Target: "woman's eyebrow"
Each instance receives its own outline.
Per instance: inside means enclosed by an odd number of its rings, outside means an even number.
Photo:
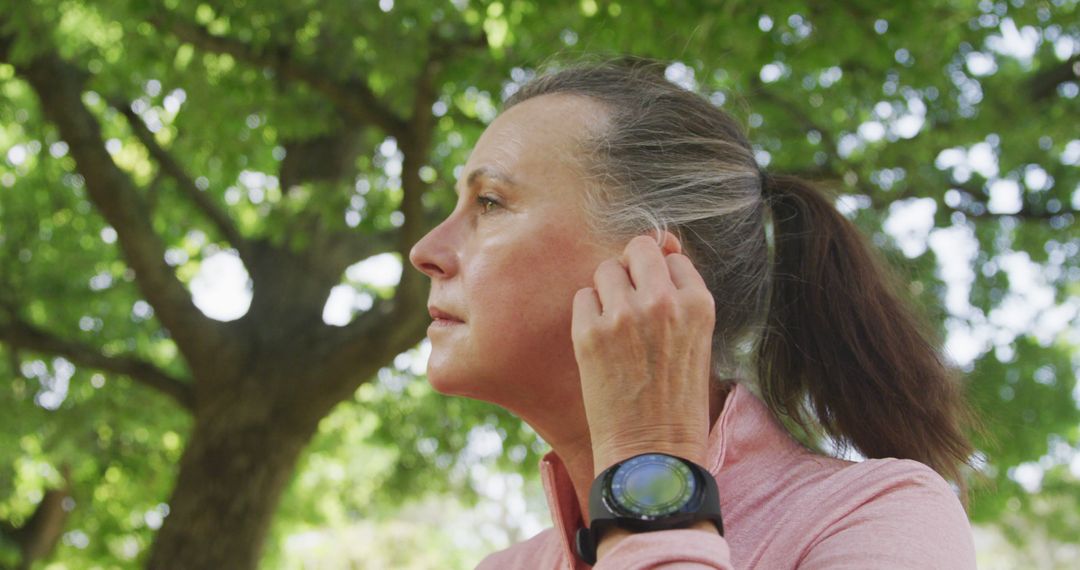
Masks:
[[[470,188],[474,186],[478,183],[480,178],[485,178],[497,181],[508,186],[516,186],[516,182],[507,174],[495,168],[486,166],[480,166],[469,173],[465,180],[465,187]],[[454,186],[455,193],[460,194],[459,186]]]

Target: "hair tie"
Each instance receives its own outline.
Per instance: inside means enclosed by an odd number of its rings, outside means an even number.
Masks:
[[[759,169],[759,179],[761,186],[761,192],[763,197],[767,197],[773,195],[773,178],[763,169]]]

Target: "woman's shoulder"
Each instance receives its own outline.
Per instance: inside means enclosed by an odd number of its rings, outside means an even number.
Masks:
[[[781,469],[769,472],[770,477],[756,482],[743,481],[747,489],[733,488],[730,503],[732,552],[737,566],[828,568],[974,568],[974,548],[966,512],[947,481],[926,465],[909,459],[886,458],[850,461],[817,453],[799,452],[776,463]],[[786,544],[786,550],[774,548],[778,544]]]
[[[922,463],[908,459],[885,458],[866,460],[849,465],[835,472],[822,487],[819,499],[821,522],[802,559],[810,567],[831,567],[835,561],[873,554],[880,560],[892,560],[896,563],[887,567],[974,568],[974,546],[969,523],[965,510],[952,486],[934,470]],[[918,545],[922,552],[917,554],[910,552],[910,545]]]
[[[913,493],[930,495],[935,497],[948,496],[958,500],[952,486],[939,474],[927,465],[911,459],[879,458],[855,462],[835,472],[835,476],[840,480],[836,482],[844,487],[857,486],[866,488],[868,492],[879,494],[899,493],[907,495]]]
[[[799,499],[826,507],[834,516],[841,516],[847,511],[860,508],[870,503],[896,503],[896,507],[927,502],[943,503],[951,509],[953,501],[962,510],[957,494],[944,478],[925,464],[910,459],[884,458],[850,461],[818,454],[804,453],[788,466],[787,477],[781,477],[778,486],[787,489],[786,500]]]
[[[882,458],[853,462],[833,471],[814,487],[811,500],[817,507],[824,535],[856,525],[884,526],[901,528],[919,525],[944,531],[968,533],[970,528],[965,510],[953,486],[927,465],[910,459]]]

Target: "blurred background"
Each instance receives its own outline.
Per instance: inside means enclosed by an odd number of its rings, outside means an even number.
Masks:
[[[970,507],[981,568],[1074,568],[1080,557],[1080,231],[1080,25],[1075,0],[832,2],[667,1],[147,0],[5,0],[0,5],[0,568],[94,569],[159,568],[471,568],[484,556],[551,526],[536,467],[547,446],[527,427],[494,405],[435,394],[425,381],[428,279],[408,265],[407,250],[454,207],[453,184],[476,139],[507,97],[546,63],[591,55],[634,54],[668,61],[667,77],[732,113],[749,131],[760,164],[771,171],[796,173],[838,193],[837,205],[908,279],[913,297],[938,326],[947,358],[966,373],[968,392],[992,429],[974,460],[988,481],[974,487]]]

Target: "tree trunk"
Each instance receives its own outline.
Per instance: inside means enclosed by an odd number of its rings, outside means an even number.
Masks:
[[[154,570],[226,569],[233,570],[252,570],[257,568],[266,536],[276,508],[302,451],[314,433],[317,423],[304,427],[275,423],[272,418],[263,422],[245,421],[241,424],[232,423],[237,417],[205,416],[197,419],[192,434],[181,459],[178,479],[169,502],[170,511],[157,535],[146,568]],[[236,405],[245,406],[249,404],[241,400]]]
[[[357,128],[376,127],[400,141],[404,153],[401,210],[406,219],[400,229],[371,235],[371,242],[358,247],[356,235],[324,223],[322,210],[310,209],[280,223],[286,237],[303,231],[311,243],[276,245],[267,239],[245,237],[226,213],[195,182],[124,100],[114,102],[164,175],[173,178],[180,192],[239,252],[253,279],[253,298],[248,313],[238,321],[222,324],[202,315],[166,257],[166,241],[155,229],[156,218],[143,199],[147,193],[108,153],[97,115],[82,98],[90,75],[52,49],[41,49],[25,61],[9,60],[15,38],[6,14],[0,14],[0,61],[11,63],[38,95],[43,112],[66,143],[85,184],[86,196],[116,232],[120,251],[137,278],[138,287],[177,346],[192,380],[174,378],[141,358],[108,356],[96,347],[56,339],[24,326],[16,330],[41,350],[62,353],[78,365],[121,373],[170,395],[193,413],[194,421],[169,504],[170,510],[152,545],[146,567],[156,570],[256,569],[275,510],[302,451],[315,432],[321,418],[396,355],[422,340],[428,321],[425,308],[429,288],[422,274],[406,271],[392,300],[382,300],[347,327],[329,327],[320,320],[327,295],[349,265],[378,251],[395,249],[406,260],[410,248],[430,226],[421,199],[426,187],[418,172],[429,153],[434,125],[432,106],[437,96],[439,69],[455,48],[468,45],[487,46],[483,38],[466,38],[460,44],[438,40],[423,65],[411,118],[398,115],[373,92],[362,75],[335,81],[330,73],[283,58],[262,59],[262,49],[175,20],[178,32],[206,51],[224,53],[263,69],[269,66],[286,79],[300,82],[327,96],[342,120],[337,131],[310,139],[289,141],[280,173],[285,193],[293,186],[316,182],[350,189],[363,136]],[[7,343],[14,336],[9,325],[0,335]]]

